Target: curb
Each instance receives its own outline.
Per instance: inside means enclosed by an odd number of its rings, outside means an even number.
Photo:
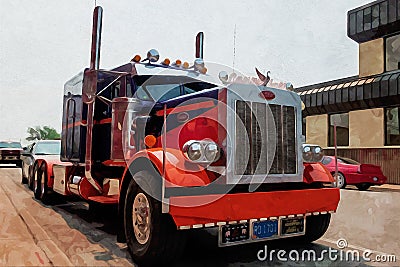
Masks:
[[[42,227],[38,223],[33,217],[26,209],[21,209],[23,210],[18,211],[20,215],[29,229],[33,236],[37,245],[41,248],[53,265],[58,266],[74,266],[67,256],[63,253],[61,249],[54,243]]]
[[[45,230],[41,227],[34,217],[31,215],[27,209],[16,206],[9,188],[3,183],[3,189],[12,204],[20,217],[21,217],[24,223],[33,237],[34,241],[39,248],[43,251],[53,266],[75,266],[69,259],[65,253],[60,249],[48,235]]]

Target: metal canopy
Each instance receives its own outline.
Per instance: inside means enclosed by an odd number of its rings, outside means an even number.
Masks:
[[[352,77],[318,84],[295,89],[297,91],[305,105],[303,116],[312,115],[343,112],[346,112],[354,110],[394,106],[400,104],[400,70],[398,70],[378,75],[360,78],[358,77]]]

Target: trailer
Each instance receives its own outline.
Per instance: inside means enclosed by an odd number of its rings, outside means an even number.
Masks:
[[[53,175],[49,177],[40,176],[37,184],[46,184],[46,192],[37,195],[52,193],[79,196],[93,205],[118,205],[118,241],[126,243],[135,262],[144,265],[170,262],[182,254],[188,232],[194,229],[211,228],[218,232],[218,246],[229,246],[285,238],[296,238],[305,242],[311,242],[321,237],[328,228],[331,214],[336,211],[340,197],[338,189],[332,187],[333,177],[320,162],[323,151],[319,146],[302,145],[302,102],[289,83],[272,86],[269,76],[257,71],[258,78],[241,77],[221,71],[217,77],[207,74],[207,66],[203,58],[204,33],[196,35],[196,56],[193,64],[167,58],[161,61],[159,53],[153,48],[143,58],[137,55],[129,62],[111,70],[99,69],[102,8],[97,6],[93,15],[92,51],[90,67],[66,82],[64,89],[61,151],[60,159],[67,164],[52,164]]]

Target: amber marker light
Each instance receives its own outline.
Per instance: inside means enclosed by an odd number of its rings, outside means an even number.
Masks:
[[[151,135],[147,135],[144,139],[144,142],[147,147],[151,148],[156,144],[156,140],[157,141],[155,136]]]
[[[184,62],[183,64],[183,68],[188,69],[189,67],[189,63],[188,62]]]
[[[182,63],[182,61],[178,59],[175,61],[175,65],[178,66],[180,66]]]
[[[199,71],[203,74],[206,74],[207,73],[207,69],[208,68],[204,67]]]
[[[139,55],[135,55],[133,59],[130,61],[136,62],[140,62],[141,58],[141,56]]]
[[[170,59],[167,58],[166,57],[162,63],[164,65],[168,65],[166,66],[170,65]]]

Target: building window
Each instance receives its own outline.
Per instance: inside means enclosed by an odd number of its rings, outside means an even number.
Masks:
[[[334,146],[334,126],[336,123],[336,134],[337,146],[349,146],[349,114],[347,113],[343,113],[339,114],[330,114],[329,117],[329,146]]]
[[[391,37],[386,38],[386,54],[385,52],[386,58],[386,71],[390,71],[400,69],[400,35],[396,35]]]
[[[388,3],[388,23],[392,23],[396,21],[397,17],[396,12],[397,14],[396,1],[397,0],[389,0]]]
[[[385,1],[380,3],[380,24],[383,25],[387,24],[388,23],[387,20],[387,11],[388,5],[387,1]]]
[[[349,21],[350,31],[350,35],[354,35],[356,32],[356,13],[350,13]]]
[[[386,108],[385,112],[386,132],[386,137],[385,144],[388,145],[400,145],[400,128],[399,130],[400,122],[400,110],[399,106],[394,108]]]
[[[372,7],[372,28],[377,28],[379,25],[379,18],[380,20],[379,13],[379,4],[377,4]]]
[[[372,29],[371,28],[371,19],[372,21],[371,14],[371,7],[368,7],[363,10],[364,14],[363,12],[364,17],[363,15],[364,27],[364,31]]]
[[[356,27],[357,33],[361,33],[363,30],[363,10],[361,10],[357,12],[356,23]]]

